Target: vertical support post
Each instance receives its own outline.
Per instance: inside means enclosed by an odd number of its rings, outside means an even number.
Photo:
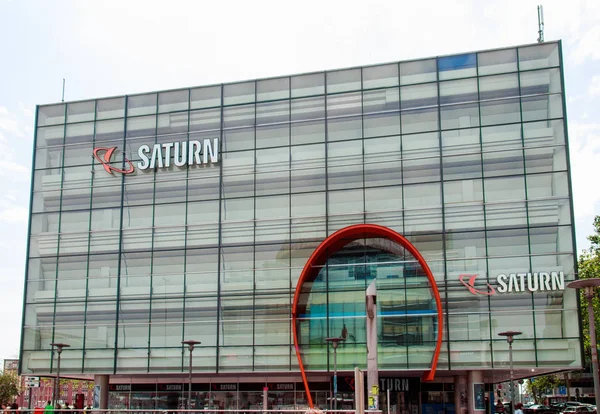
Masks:
[[[364,414],[364,375],[362,371],[356,366],[354,370],[355,386],[355,409],[356,414]]]
[[[188,402],[187,406],[188,410],[191,410],[191,406],[192,386],[192,374],[193,350],[193,346],[190,347],[189,358],[189,372],[188,393]]]
[[[388,387],[387,392],[386,398],[387,400],[387,414],[391,414],[391,409],[390,394],[390,390]]]
[[[376,280],[373,280],[366,290],[366,310],[367,314],[366,323],[367,345],[367,387],[369,399],[369,410],[379,410],[379,403],[378,399],[379,395],[378,376],[378,357],[377,350],[378,344],[377,333],[376,284]]]
[[[514,413],[515,398],[514,387],[514,377],[513,362],[512,341],[512,337],[510,341],[509,339],[509,356],[510,382],[511,404],[510,403],[511,410],[511,414]]]
[[[337,388],[338,390],[337,383],[337,341],[333,341],[334,357],[334,375],[333,388],[334,406],[334,410],[337,410]]]
[[[591,347],[592,366],[593,374],[594,387],[595,399],[597,402],[600,397],[600,388],[599,369],[597,345],[596,337],[595,322],[594,312],[593,305],[592,301],[594,296],[594,289],[591,285],[585,288],[585,292],[588,302],[588,309],[589,327]]]

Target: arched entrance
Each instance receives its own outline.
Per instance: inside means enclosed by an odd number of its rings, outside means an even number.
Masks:
[[[314,405],[311,395],[305,369],[300,350],[298,326],[298,317],[306,311],[307,302],[310,291],[321,270],[331,256],[338,252],[350,243],[364,239],[378,239],[389,240],[402,248],[415,259],[428,282],[432,297],[435,303],[435,310],[437,317],[437,332],[434,349],[429,370],[425,372],[422,378],[423,381],[432,381],[434,377],[441,347],[443,332],[443,316],[440,295],[433,274],[419,251],[404,237],[391,229],[381,226],[369,224],[360,224],[344,228],[334,233],[322,242],[312,254],[305,265],[296,286],[292,309],[292,327],[295,350],[307,396],[308,403],[311,409]],[[377,247],[383,250],[393,250],[392,243],[388,244],[379,242]]]

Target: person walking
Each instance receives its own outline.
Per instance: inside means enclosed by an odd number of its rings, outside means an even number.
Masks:
[[[515,408],[514,414],[523,414],[522,407],[524,406],[520,403],[517,403],[515,406],[516,410]]]
[[[54,407],[51,402],[52,401],[47,401],[47,404],[44,409],[44,414],[54,414]]]

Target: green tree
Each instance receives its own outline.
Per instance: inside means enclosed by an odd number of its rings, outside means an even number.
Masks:
[[[557,375],[543,375],[545,376],[540,376],[526,382],[525,385],[525,391],[533,396],[535,403],[543,403],[545,396],[549,394],[553,394],[553,390],[560,385],[564,385],[564,381],[562,377]]]
[[[4,373],[0,374],[0,402],[5,404],[12,403],[15,399],[21,392],[20,387],[20,383],[19,378],[16,374],[9,372],[11,373]]]
[[[600,216],[596,216],[594,220],[594,234],[587,237],[591,244],[590,248],[583,251],[579,258],[578,265],[578,277],[581,279],[600,277]],[[583,289],[580,289],[580,295],[582,315],[581,315],[584,344],[585,353],[588,361],[591,361],[591,351],[589,325],[587,312],[588,302]],[[596,337],[597,343],[599,343],[600,323],[600,300],[596,294],[592,300],[593,304],[595,318],[596,332]]]

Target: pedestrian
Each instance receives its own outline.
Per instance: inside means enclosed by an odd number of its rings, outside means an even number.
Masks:
[[[520,403],[517,403],[515,407],[516,407],[516,411],[515,409],[514,414],[523,414],[522,407],[524,406]]]
[[[44,414],[54,414],[54,407],[51,402],[52,401],[47,401],[47,404],[44,409]]]

